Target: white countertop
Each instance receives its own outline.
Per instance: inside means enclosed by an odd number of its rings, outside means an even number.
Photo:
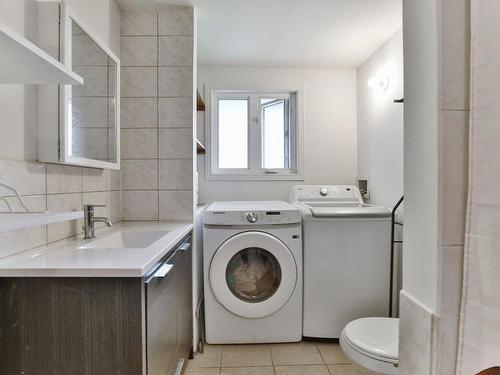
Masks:
[[[0,277],[142,277],[181,240],[193,229],[192,223],[184,222],[123,222],[115,225],[108,230],[97,233],[96,240],[115,231],[124,229],[143,230],[168,231],[168,233],[149,247],[144,249],[77,249],[81,246],[94,240],[72,239],[59,243],[38,248],[0,260]]]

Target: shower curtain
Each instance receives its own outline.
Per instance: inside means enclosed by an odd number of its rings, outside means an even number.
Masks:
[[[471,87],[470,110],[471,111],[469,157],[469,190],[464,266],[463,292],[461,308],[457,371],[461,375],[474,375],[487,368],[500,365],[500,0],[471,0]]]

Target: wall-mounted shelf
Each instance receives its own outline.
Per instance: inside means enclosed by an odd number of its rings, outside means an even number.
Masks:
[[[43,225],[69,221],[83,218],[83,211],[75,211],[73,212],[55,212],[33,213],[28,212],[14,213],[0,213],[0,233]]]
[[[31,42],[0,22],[0,84],[83,84],[83,78],[68,68]]]
[[[198,90],[197,91],[197,111],[205,111],[205,104],[202,97],[201,96]]]
[[[205,154],[206,150],[205,146],[198,140],[197,141],[197,154]]]

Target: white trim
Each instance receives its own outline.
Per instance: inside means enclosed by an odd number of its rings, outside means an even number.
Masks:
[[[266,181],[282,180],[297,181],[303,181],[305,174],[304,151],[304,121],[305,117],[304,104],[304,87],[285,88],[281,90],[256,88],[252,89],[244,89],[238,88],[234,89],[228,88],[221,89],[205,85],[205,102],[206,106],[205,117],[205,135],[206,141],[205,176],[205,180]],[[274,169],[279,173],[267,174],[260,172],[258,173],[242,173],[242,169],[226,169],[217,171],[214,167],[218,165],[217,155],[218,155],[216,142],[213,141],[217,138],[217,127],[213,127],[214,120],[217,113],[214,108],[215,104],[215,97],[223,97],[226,92],[228,97],[234,98],[236,93],[241,93],[242,98],[247,98],[249,94],[263,94],[262,97],[270,95],[286,98],[291,96],[283,93],[296,93],[297,100],[296,109],[297,114],[295,119],[297,123],[293,127],[295,134],[294,150],[296,167],[294,172],[290,174],[290,169]],[[249,143],[249,155],[248,162],[249,170],[256,161],[252,159]],[[248,140],[250,142],[250,130]],[[258,135],[260,138],[260,130]]]
[[[67,151],[70,144],[69,133],[66,128],[73,125],[69,121],[70,117],[66,106],[67,100],[71,97],[72,85],[59,85],[60,95],[60,117],[62,120],[59,127],[60,131],[60,163],[76,165],[87,167],[118,170],[120,169],[120,60],[79,17],[63,0],[61,6],[60,40],[61,58],[63,64],[70,67],[72,66],[71,55],[72,42],[71,37],[71,21],[73,21],[93,39],[99,46],[116,64],[115,121],[115,135],[116,139],[115,144],[116,162],[110,162],[69,155]],[[107,125],[105,130],[109,131]]]
[[[84,84],[83,78],[40,48],[4,24],[0,22],[0,48],[2,56],[0,58],[0,84],[58,84],[62,83],[69,84]]]

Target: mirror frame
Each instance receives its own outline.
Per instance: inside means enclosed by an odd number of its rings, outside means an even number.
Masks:
[[[115,120],[116,128],[115,132],[116,140],[116,162],[110,162],[70,155],[68,155],[69,144],[71,141],[68,127],[73,125],[69,122],[71,118],[69,111],[66,105],[67,101],[72,95],[72,85],[60,85],[60,103],[59,108],[61,121],[59,125],[60,149],[60,163],[69,164],[87,167],[118,170],[120,169],[120,60],[91,30],[65,2],[61,1],[60,45],[61,51],[61,62],[72,70],[72,44],[71,21],[77,23],[80,28],[87,33],[90,38],[116,63],[116,99]]]

